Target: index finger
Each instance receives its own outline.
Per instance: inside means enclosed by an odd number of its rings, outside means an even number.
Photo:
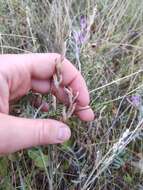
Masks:
[[[90,100],[88,90],[85,81],[79,71],[66,59],[64,59],[62,65],[61,69],[62,79],[62,86],[70,86],[73,90],[75,92],[79,92],[78,100],[78,104],[81,106],[86,106],[88,105]],[[36,79],[42,80],[49,79],[52,77],[55,72],[56,64],[57,64],[57,60],[60,60],[61,56],[61,55],[54,53],[48,53],[44,54],[34,54],[24,55],[28,58],[27,61],[30,62],[31,68],[32,77]]]

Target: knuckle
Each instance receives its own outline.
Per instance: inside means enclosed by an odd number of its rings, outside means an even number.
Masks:
[[[47,121],[43,119],[39,121],[40,123],[38,130],[38,144],[43,145],[48,143],[49,137],[49,129],[50,127]]]

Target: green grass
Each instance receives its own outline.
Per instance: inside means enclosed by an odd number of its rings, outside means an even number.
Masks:
[[[142,177],[143,178],[141,163],[143,159],[143,148],[141,127],[139,123],[142,119],[143,111],[142,107],[143,97],[142,71],[143,59],[143,0],[96,0],[83,1],[71,0],[43,0],[39,1],[33,0],[0,0],[0,53],[7,53],[50,52],[66,53],[66,57],[80,70],[84,77],[89,88],[91,99],[91,105],[94,110],[96,117],[94,121],[89,123],[85,123],[80,121],[74,117],[70,119],[69,124],[71,126],[72,136],[70,140],[63,145],[41,147],[19,152],[0,159],[0,190],[18,189],[27,190],[102,190],[111,189],[121,190],[131,189],[135,190],[143,189]],[[80,30],[80,25],[79,21],[81,15],[86,15],[89,29],[87,35],[87,41],[81,45],[79,58],[75,49],[76,44],[73,38],[73,32]],[[25,97],[13,107],[13,114],[25,117],[34,117],[37,110],[30,105],[30,95]],[[52,110],[48,113],[38,113],[38,118],[59,118],[61,108],[60,104],[56,111]],[[128,100],[133,95],[140,95],[142,100],[140,107],[137,108],[131,105]],[[123,143],[123,147],[120,152],[119,143],[123,134],[128,129],[136,134],[130,138],[127,136]],[[51,101],[51,96],[45,96],[46,101]],[[66,50],[62,47],[66,41]],[[117,151],[115,151],[115,145],[119,145]],[[138,126],[140,130],[136,130]]]

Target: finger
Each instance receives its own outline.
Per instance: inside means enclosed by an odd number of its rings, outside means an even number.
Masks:
[[[45,80],[46,79],[50,79],[53,75],[55,71],[55,67],[57,63],[57,62],[61,60],[61,56],[58,54],[53,53],[50,53],[46,54],[34,54],[22,55],[24,56],[23,60],[25,60],[31,66],[30,68],[32,76],[35,79]],[[62,64],[61,71],[61,72],[63,80],[62,83],[63,86],[67,86],[69,85],[72,87],[73,91],[77,92],[78,90],[79,94],[78,101],[81,106],[85,106],[89,104],[89,95],[87,87],[85,82],[82,76],[72,64],[66,59],[65,58]]]
[[[90,121],[94,120],[94,113],[92,109],[89,107],[91,106],[83,107],[77,105],[75,112],[75,113],[81,120],[86,121]]]
[[[63,102],[68,105],[68,98],[65,92],[64,92],[64,88],[63,87],[59,87],[58,92],[55,86],[53,85],[53,83],[51,84],[51,87],[50,87],[50,84],[48,80],[32,80],[32,89],[34,89],[36,91],[40,92],[40,93],[48,93],[50,89],[52,93],[57,96],[57,97],[61,102]],[[90,121],[94,119],[94,114],[91,108],[88,107],[88,109],[84,109],[84,108],[82,109],[82,107],[81,106],[77,106],[76,110],[79,110],[76,112],[76,114],[80,119],[84,121]],[[34,105],[36,105],[36,107],[39,107],[41,105],[41,100],[39,96],[36,102]],[[78,85],[79,81],[78,82],[76,80],[78,80],[78,78],[75,80],[75,83],[77,82],[77,84],[75,84],[75,86]],[[44,106],[44,102],[43,102],[43,106],[46,108],[46,103],[45,106]],[[48,111],[48,110],[44,109],[44,111]],[[78,86],[77,86],[77,89],[78,89]]]
[[[0,114],[0,155],[1,155],[14,152],[19,150],[22,149],[28,148],[33,146],[51,144],[62,143],[70,138],[71,133],[69,127],[63,123],[55,120],[47,119],[44,120],[40,119],[35,119],[37,120],[31,119],[17,118],[15,117],[2,114]]]
[[[40,80],[32,79],[31,84],[31,86],[32,90],[43,94],[47,94],[49,92],[50,88],[50,84],[49,80]]]
[[[9,97],[9,90],[7,86],[7,81],[3,79],[1,75],[0,76],[0,82],[1,80],[0,85],[0,112],[7,114],[9,113],[9,105],[8,101]]]
[[[94,118],[94,113],[92,109],[91,110],[90,106],[87,106],[83,107],[77,104],[75,112],[74,112],[81,120],[86,121],[92,121]],[[53,94],[56,95],[58,99],[62,102],[63,102],[68,106],[69,101],[67,96],[65,92],[64,91],[63,87],[59,87],[58,92],[57,89],[53,86],[51,89]]]
[[[79,95],[77,99],[79,105],[83,106],[87,106],[88,105],[90,101],[89,99],[89,95],[87,87],[85,82],[83,78],[80,73],[78,73],[75,78],[71,83],[70,86],[75,92],[79,92]]]

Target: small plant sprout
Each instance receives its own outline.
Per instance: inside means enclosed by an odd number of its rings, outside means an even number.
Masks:
[[[80,25],[80,29],[79,30],[75,30],[73,33],[73,35],[75,42],[77,46],[80,46],[86,42],[86,38],[87,28],[88,23],[87,25],[88,21],[87,23],[87,17],[83,15],[80,17],[80,23],[79,21]]]
[[[70,87],[68,88],[65,87],[64,90],[67,95],[69,104],[68,108],[66,110],[66,107],[63,107],[63,114],[62,112],[63,116],[63,121],[67,121],[67,119],[69,119],[72,115],[74,112],[77,104],[76,101],[79,95],[79,91],[78,93],[77,91],[75,96],[73,95],[73,91]]]
[[[61,70],[64,59],[64,56],[62,55],[61,54],[60,61],[56,60],[58,59],[55,60],[56,64],[55,69],[55,75],[54,73],[53,78],[54,84],[57,90],[58,90],[60,85],[62,82],[62,74]]]
[[[67,96],[68,100],[68,106],[64,106],[62,112],[62,120],[65,122],[71,117],[75,110],[76,106],[76,101],[79,95],[79,92],[76,92],[75,96],[74,93],[72,89],[73,88],[68,87],[64,87],[64,91]],[[62,71],[62,65],[64,60],[64,56],[62,54],[59,63],[56,59],[56,67],[55,74],[53,76],[53,81],[57,91],[59,90],[61,84],[63,79],[61,69]],[[54,107],[56,110],[56,101],[54,96]]]

